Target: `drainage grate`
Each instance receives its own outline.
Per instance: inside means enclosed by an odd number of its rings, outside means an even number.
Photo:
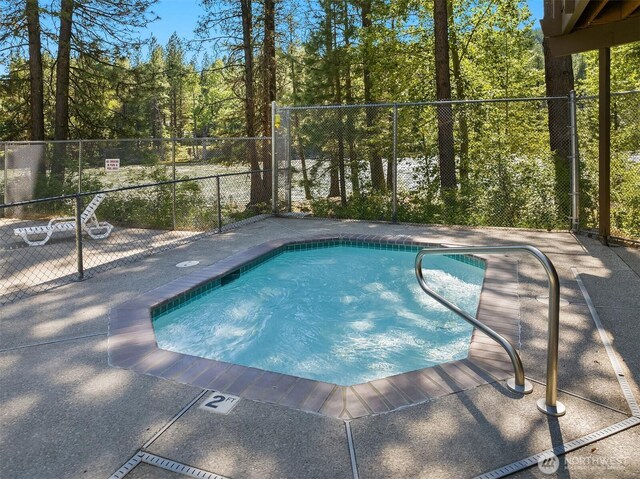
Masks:
[[[144,453],[140,452],[135,455],[117,471],[108,478],[111,479],[121,479],[125,476],[141,462],[143,457]]]
[[[548,457],[552,453],[558,456],[580,448],[592,443],[613,435],[640,424],[640,407],[635,398],[618,360],[590,296],[576,268],[571,269],[581,290],[598,331],[624,396],[629,406],[633,416],[622,421],[587,435],[556,447],[531,456],[527,458],[477,476],[476,479],[496,479],[536,465],[541,458]]]
[[[145,463],[157,467],[191,477],[199,479],[230,479],[230,478],[207,471],[175,461],[159,456],[145,452],[140,451],[134,456],[108,479],[122,479],[137,466],[141,463]]]
[[[617,378],[625,398],[633,415],[640,418],[640,408],[632,392],[628,382],[619,363],[614,350],[606,334],[606,330],[603,326],[598,314],[587,290],[583,283],[579,273],[576,268],[571,268],[572,271],[580,288],[600,335],[602,341]]]
[[[142,462],[167,470],[191,477],[201,479],[230,479],[227,477],[210,472],[206,471],[158,456],[148,453],[142,453],[141,463]]]
[[[499,468],[479,475],[474,479],[495,479],[507,476],[530,467],[537,465],[540,459],[547,458],[553,454],[560,456],[619,433],[625,430],[640,424],[640,408],[633,394],[594,306],[576,268],[571,268],[580,288],[597,328],[621,388],[632,412],[633,416],[597,431]],[[145,452],[140,451],[134,456],[108,479],[121,479],[142,462],[191,477],[202,479],[230,479],[223,476]],[[349,421],[345,421],[345,426],[353,474],[354,479],[359,478],[351,429]],[[208,391],[204,391],[193,400],[167,425],[152,438],[145,446],[152,442],[194,404],[204,396]]]
[[[631,417],[622,421],[595,432],[542,452],[486,473],[479,475],[474,479],[494,479],[504,477],[514,473],[536,465],[541,458],[547,458],[554,454],[558,456],[580,448],[592,443],[613,435],[640,424],[640,418],[636,417]]]

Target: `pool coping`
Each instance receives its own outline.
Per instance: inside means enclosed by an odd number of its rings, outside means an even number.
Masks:
[[[158,348],[152,324],[152,309],[166,305],[180,295],[193,295],[231,272],[250,267],[257,259],[291,245],[336,241],[387,245],[425,246],[441,246],[417,236],[403,235],[312,235],[303,239],[283,239],[269,241],[232,255],[220,261],[147,292],[111,310],[108,337],[108,365],[207,389],[220,391],[257,401],[276,404],[308,412],[345,420],[389,412],[513,376],[511,362],[503,348],[474,327],[467,358],[350,386],[342,386],[165,350]],[[517,288],[517,263],[505,257],[486,257],[476,255],[487,263],[476,317],[515,345],[519,345],[520,321],[520,306]]]

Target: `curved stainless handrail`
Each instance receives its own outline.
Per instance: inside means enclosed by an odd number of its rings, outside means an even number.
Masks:
[[[548,335],[547,362],[547,374],[546,397],[537,401],[537,408],[543,413],[554,416],[562,416],[566,411],[564,405],[557,400],[558,339],[559,335],[559,281],[556,269],[548,257],[537,248],[526,245],[517,245],[513,246],[494,246],[448,247],[426,248],[418,252],[415,262],[415,272],[421,288],[428,294],[446,307],[450,309],[478,328],[501,345],[509,356],[513,365],[515,378],[508,381],[508,388],[521,393],[531,392],[532,386],[525,378],[521,359],[512,344],[506,339],[429,288],[423,276],[422,263],[424,255],[447,254],[498,254],[512,252],[524,252],[533,255],[545,269],[549,282]]]

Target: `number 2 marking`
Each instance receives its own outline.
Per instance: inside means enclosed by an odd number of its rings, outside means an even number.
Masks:
[[[211,395],[204,400],[199,407],[199,408],[218,414],[228,414],[237,404],[240,400],[240,398],[223,392],[211,391]]]
[[[218,408],[217,404],[221,402],[225,401],[226,397],[221,395],[216,395],[211,398],[212,400],[205,404],[205,406],[213,408]]]

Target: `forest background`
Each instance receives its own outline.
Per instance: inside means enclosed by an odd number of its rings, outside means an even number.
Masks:
[[[0,0],[0,141],[15,140],[228,136],[246,135],[247,89],[256,115],[255,132],[269,137],[270,100],[286,105],[305,105],[431,101],[436,99],[434,1],[406,0],[311,1],[265,0],[258,2],[200,0],[201,15],[194,19],[195,40],[185,40],[174,33],[163,46],[153,37],[139,37],[154,28],[154,0],[94,1],[60,0]],[[545,96],[545,67],[541,32],[524,0],[448,0],[448,42],[453,100]],[[640,88],[640,45],[632,44],[612,49],[612,92]],[[574,85],[579,96],[597,93],[597,51],[573,56]],[[32,132],[30,78],[41,68],[43,131]],[[65,123],[57,105],[66,89],[68,128],[55,127],[57,121]],[[246,61],[250,56],[253,73],[247,86]]]
[[[201,13],[194,21],[194,37],[188,40],[173,34],[164,45],[140,33],[153,29],[155,0],[0,0],[0,141],[82,139],[244,137],[271,136],[271,101],[284,105],[333,105],[560,96],[575,90],[579,98],[597,94],[597,51],[553,60],[545,48],[542,35],[524,0],[322,0],[200,1]],[[510,150],[502,139],[497,143],[506,155],[497,155],[489,138],[476,138],[477,157],[482,157],[482,165],[466,162],[474,145],[469,129],[472,116],[438,107],[432,136],[414,131],[416,138],[423,136],[422,157],[427,159],[410,194],[401,201],[400,219],[412,221],[558,228],[566,224],[569,172],[566,106],[550,107],[543,123],[534,121],[529,110],[506,112],[517,128],[510,132],[501,116],[485,115],[480,131],[500,130],[519,146]],[[299,180],[314,213],[340,217],[385,218],[392,171],[377,156],[375,138],[385,127],[376,126],[381,116],[367,111],[359,122],[363,133],[375,140],[360,142],[361,154],[356,162],[355,153],[345,156],[342,139],[326,152],[328,168]],[[618,46],[612,50],[612,91],[640,90],[640,44]],[[628,193],[623,202],[636,206],[623,212],[618,230],[640,237],[640,225],[633,211],[640,206],[635,176],[621,178]],[[269,199],[270,176],[252,180],[250,205]],[[632,158],[639,140],[634,123],[617,125],[630,131],[617,146]],[[269,152],[256,146],[242,160],[252,169],[270,165]],[[527,169],[502,172],[507,155],[536,157]],[[325,137],[315,138],[310,126],[306,134],[308,144],[327,144],[337,133],[320,120],[305,121],[327,129]],[[594,193],[584,195],[583,205],[590,227],[597,223]],[[64,166],[55,162],[64,155],[52,155],[50,176],[63,182]],[[493,196],[478,197],[495,170],[499,172]],[[583,139],[584,159],[595,150],[595,129]],[[314,180],[326,173],[328,191],[313,193]],[[486,205],[497,201],[501,206],[500,217],[490,218]],[[586,167],[582,177],[587,191],[596,172]],[[540,177],[546,178],[536,194],[526,193]],[[638,113],[636,96],[625,111]],[[486,207],[476,215],[469,208],[479,203]],[[547,151],[542,157],[537,152],[542,141]],[[525,181],[521,191],[509,191]],[[364,180],[358,179],[365,169],[369,174]],[[595,113],[585,120],[585,124],[598,117]],[[306,135],[302,125],[299,140]],[[340,198],[339,204],[325,198]]]

